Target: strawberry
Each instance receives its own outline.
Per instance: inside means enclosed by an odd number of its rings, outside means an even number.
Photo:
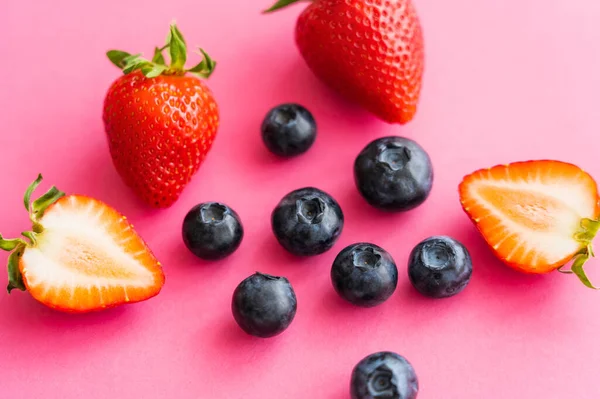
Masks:
[[[317,77],[344,97],[360,105],[386,122],[403,124],[412,120],[416,112],[421,89],[424,64],[424,48],[421,24],[411,0],[314,0],[301,14],[296,23],[295,38],[296,44],[307,65]],[[270,13],[301,0],[279,0],[276,4],[264,12]]]
[[[0,237],[0,249],[11,251],[8,260],[9,283],[7,288],[9,294],[14,289],[26,291],[36,300],[49,307],[65,312],[80,313],[109,308],[124,304],[143,301],[155,296],[160,292],[165,280],[161,265],[125,217],[101,201],[82,195],[66,195],[54,187],[32,203],[30,196],[43,179],[40,174],[26,191],[24,203],[33,225],[32,231],[22,232],[23,238],[7,240]]]
[[[573,164],[550,160],[539,160],[514,163],[478,170],[466,176],[459,185],[460,200],[463,208],[496,256],[509,266],[521,272],[539,274],[557,270],[576,274],[587,287],[594,288],[584,272],[583,265],[593,254],[592,241],[600,227],[600,209],[597,184],[591,176]],[[561,269],[572,260],[571,270]]]
[[[111,156],[116,169],[123,180],[144,202],[153,207],[164,208],[171,206],[178,198],[199,168],[213,144],[219,126],[219,113],[217,104],[209,88],[197,77],[208,78],[212,73],[216,64],[201,48],[202,62],[189,69],[184,68],[187,57],[187,48],[184,38],[175,25],[171,25],[166,46],[157,49],[151,62],[139,56],[116,50],[107,51],[107,57],[125,73],[110,86],[104,102],[103,119]],[[170,55],[170,65],[166,64],[163,53],[168,47]]]

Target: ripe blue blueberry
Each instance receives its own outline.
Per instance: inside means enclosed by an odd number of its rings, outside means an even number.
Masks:
[[[396,288],[398,280],[398,273],[396,265],[392,257],[382,248],[376,245],[368,243],[357,243],[348,246],[342,250],[334,260],[331,271],[331,279],[335,290],[345,300],[355,305],[363,307],[374,307],[384,302],[392,295]]]
[[[189,210],[184,219],[182,227],[182,235],[184,243],[189,250],[198,257],[207,260],[215,260],[224,258],[235,252],[241,243],[244,235],[244,230],[238,214],[232,209],[224,204],[216,202],[207,202],[196,205]]]
[[[343,230],[344,220],[342,210],[334,198],[325,192],[313,187],[307,187],[290,192],[283,198],[272,212],[271,219],[273,233],[282,247],[291,253],[298,256],[313,256],[327,252],[335,243]]]
[[[315,119],[309,111],[301,105],[291,103],[280,105],[270,110],[263,121],[261,128],[263,142],[270,151],[275,154],[282,157],[289,157],[298,155],[307,151],[315,142],[317,130]]]
[[[472,262],[469,252],[463,244],[448,236],[435,236],[426,239],[419,243],[411,252],[408,265],[408,273],[411,284],[422,294],[434,298],[444,298],[458,294],[466,287],[470,280],[472,273]]]
[[[351,399],[413,399],[417,398],[419,388],[417,376],[414,369],[407,359],[396,353],[387,351],[374,353],[366,357],[362,360],[354,367],[351,378]]]
[[[403,137],[391,136],[374,140],[365,147],[355,159],[354,168],[354,178],[357,189],[367,202],[377,208],[387,211],[397,212],[410,210],[422,204],[428,197],[431,191],[433,182],[433,168],[430,158],[424,149],[414,141]]]
[[[243,280],[235,289],[232,300],[232,312],[235,320],[242,330],[251,335],[262,338],[268,338],[280,334],[289,327],[295,316],[297,309],[297,301],[295,293],[289,281],[284,277],[274,276],[257,272]]]

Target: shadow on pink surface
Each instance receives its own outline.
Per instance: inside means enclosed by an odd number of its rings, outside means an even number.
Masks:
[[[257,258],[253,264],[261,265],[265,268],[270,268],[273,273],[287,276],[293,279],[297,277],[301,277],[303,273],[309,273],[317,267],[314,256],[296,256],[285,250],[279,243],[273,234],[269,227],[268,235],[262,241],[262,247],[257,253]],[[260,261],[261,259],[269,259],[263,263]]]
[[[36,334],[43,333],[44,330],[48,330],[66,332],[73,328],[81,327],[86,328],[95,326],[126,323],[126,319],[133,316],[132,314],[128,315],[131,311],[136,312],[131,308],[136,306],[136,304],[127,305],[105,310],[81,314],[75,314],[59,311],[46,306],[38,302],[26,292],[21,292],[13,291],[9,297],[4,299],[5,305],[5,317],[12,319],[11,324],[16,328],[30,328],[33,324],[36,329]]]
[[[353,180],[348,179],[343,185],[344,187],[339,190],[338,200],[343,208],[347,223],[346,226],[349,230],[356,228],[369,232],[368,227],[377,226],[377,236],[385,236],[388,228],[390,233],[402,226],[403,229],[409,230],[411,225],[420,223],[420,216],[423,211],[421,207],[405,212],[390,212],[378,209],[372,206],[362,197],[357,189]],[[348,233],[353,236],[356,234]]]
[[[282,349],[286,347],[281,342],[287,340],[286,336],[289,331],[285,331],[281,335],[269,338],[261,338],[252,336],[244,332],[237,324],[232,316],[221,318],[215,327],[211,331],[214,335],[214,339],[213,343],[217,347],[224,357],[231,356],[232,360],[239,357],[241,352],[250,361],[257,361],[261,357],[267,357],[270,351],[276,351],[278,347]]]
[[[222,289],[218,283],[223,284],[223,281],[229,281],[236,272],[239,273],[239,269],[234,266],[244,257],[239,251],[222,260],[210,261],[202,260],[191,253],[184,244],[181,238],[177,236],[162,248],[169,248],[166,252],[162,254],[164,259],[163,266],[166,277],[166,282],[163,290],[169,300],[174,301],[180,296],[190,295],[196,292],[200,295],[208,295],[214,290],[221,293]]]
[[[215,374],[220,375],[236,375],[243,376],[251,381],[261,379],[269,375],[269,369],[274,359],[285,356],[298,332],[294,332],[291,327],[278,336],[267,338],[254,337],[244,332],[234,320],[230,313],[210,323],[211,327],[198,331],[197,335],[198,339],[206,340],[207,353],[218,354],[218,360],[215,364]]]
[[[389,316],[390,307],[396,306],[392,303],[394,300],[394,295],[384,303],[376,307],[368,308],[359,307],[348,302],[341,298],[335,291],[330,281],[328,281],[327,286],[322,288],[323,294],[319,308],[320,317],[323,317],[323,322],[337,323],[342,326],[345,323],[353,322],[353,320],[363,320],[367,322],[364,328],[369,328],[385,321],[385,317]],[[360,328],[358,325],[354,327]]]
[[[558,319],[537,324],[529,321],[541,314],[545,314],[564,300],[564,294],[569,288],[569,276],[564,276],[557,272],[540,275],[522,273],[512,269],[496,258],[486,243],[476,230],[467,220],[456,222],[450,234],[463,242],[469,250],[473,261],[473,275],[469,286],[460,294],[455,297],[440,301],[424,299],[414,290],[404,290],[410,301],[416,306],[422,307],[423,312],[434,311],[438,305],[443,306],[452,306],[454,302],[485,302],[487,306],[473,306],[474,311],[482,318],[482,323],[489,318],[490,325],[496,325],[500,322],[523,320],[524,328],[542,334],[550,322],[559,330],[565,327]]]

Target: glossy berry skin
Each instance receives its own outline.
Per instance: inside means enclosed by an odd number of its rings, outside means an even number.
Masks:
[[[354,178],[356,187],[365,200],[371,205],[384,211],[399,212],[411,210],[422,204],[428,197],[432,188],[434,175],[431,161],[429,156],[423,148],[413,140],[395,136],[389,136],[372,141],[361,151],[355,160],[354,167]]]
[[[211,92],[202,80],[192,75],[179,76],[163,75],[152,78],[147,78],[137,71],[120,77],[110,86],[104,102],[103,119],[110,152],[115,168],[123,180],[144,202],[153,207],[162,208],[171,206],[179,197],[181,193],[197,171],[211,148],[219,125],[219,113],[217,104]]]
[[[237,250],[241,243],[244,235],[244,230],[238,214],[232,209],[225,204],[214,202],[207,202],[196,205],[188,211],[184,219],[182,227],[182,234],[183,240],[186,246],[193,254],[202,259],[209,260],[215,260],[224,258],[230,255]]]
[[[453,296],[463,291],[469,282],[472,275],[472,262],[471,257],[467,249],[463,244],[448,236],[435,236],[426,239],[419,243],[411,252],[408,264],[408,274],[411,284],[423,295],[434,298],[444,298]]]
[[[421,24],[411,0],[314,0],[302,13],[297,20],[295,36],[297,46],[307,65],[320,80],[351,101],[357,103],[386,122],[403,124],[412,120],[416,112],[421,89],[424,66],[424,48]]]
[[[413,367],[407,359],[400,355],[393,352],[385,351],[371,354],[360,361],[354,368],[352,372],[350,389],[351,393],[351,399],[416,399],[419,389],[418,379]]]
[[[262,140],[269,151],[281,157],[290,157],[302,154],[309,150],[315,141],[317,132],[317,128],[315,120],[311,113],[303,106],[296,104],[282,104],[270,110],[263,121],[261,128]]]
[[[273,276],[257,272],[243,280],[235,289],[232,300],[232,312],[235,320],[242,330],[251,335],[262,338],[269,338],[280,334],[289,327],[295,316],[297,309],[297,299],[292,286],[285,277]]]
[[[271,221],[273,233],[282,247],[292,254],[299,256],[312,256],[321,254],[331,249],[341,234],[344,223],[344,216],[341,208],[335,199],[322,190],[312,187],[295,190],[286,195],[278,204],[272,212]]]
[[[368,243],[357,243],[348,246],[342,250],[334,260],[330,275],[334,288],[339,295],[348,302],[361,307],[374,307],[384,302],[392,295],[396,288],[398,280],[398,273],[396,265],[391,255],[382,248],[376,245]]]

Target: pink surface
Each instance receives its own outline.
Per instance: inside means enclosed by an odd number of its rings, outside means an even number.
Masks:
[[[0,229],[4,236],[14,236],[28,226],[21,193],[38,172],[63,190],[96,196],[127,214],[164,264],[168,281],[162,293],[151,301],[102,313],[80,316],[63,315],[40,306],[25,293],[0,294],[0,398],[39,399],[106,398],[185,399],[339,399],[348,398],[349,374],[356,361],[375,350],[396,350],[414,364],[421,383],[420,399],[598,398],[600,394],[599,364],[600,294],[584,288],[575,278],[555,274],[539,277],[519,275],[495,261],[460,208],[455,188],[463,175],[482,166],[534,158],[555,158],[576,163],[600,179],[598,105],[600,101],[600,3],[587,0],[451,1],[415,0],[425,29],[427,64],[421,107],[414,122],[404,127],[386,125],[336,97],[315,80],[301,60],[293,44],[294,21],[304,4],[268,17],[259,13],[270,1],[154,1],[3,0],[1,19],[0,159],[3,191],[0,200]],[[100,119],[105,90],[120,73],[103,56],[110,47],[150,54],[154,45],[163,42],[170,20],[176,19],[190,44],[202,45],[219,63],[210,85],[222,108],[222,125],[211,155],[177,204],[166,211],[152,211],[142,206],[123,185],[111,165]],[[415,138],[431,153],[437,177],[429,202],[409,213],[388,217],[366,206],[353,187],[352,166],[355,155],[368,141],[391,133]],[[335,249],[317,258],[298,260],[282,252],[270,232],[269,214],[284,193],[311,184],[330,192],[340,201],[348,221]],[[366,310],[350,307],[335,296],[329,280],[329,266],[340,248],[359,240],[371,241],[391,251],[401,270],[398,291],[381,307]],[[268,340],[253,339],[240,332],[230,315],[230,297],[237,283],[256,270],[288,276],[296,290],[300,302],[295,322],[282,336]],[[432,234],[450,234],[464,242],[472,253],[475,271],[471,284],[458,297],[437,301],[424,299],[410,288],[405,269],[409,250],[421,239]],[[206,200],[225,201],[241,214],[247,235],[238,252],[223,262],[202,263],[187,253],[180,238],[180,224],[189,207]],[[307,155],[290,161],[277,161],[264,150],[257,129],[268,108],[284,101],[297,101],[312,109],[320,127],[318,141]],[[600,259],[589,263],[590,276],[600,283]]]

